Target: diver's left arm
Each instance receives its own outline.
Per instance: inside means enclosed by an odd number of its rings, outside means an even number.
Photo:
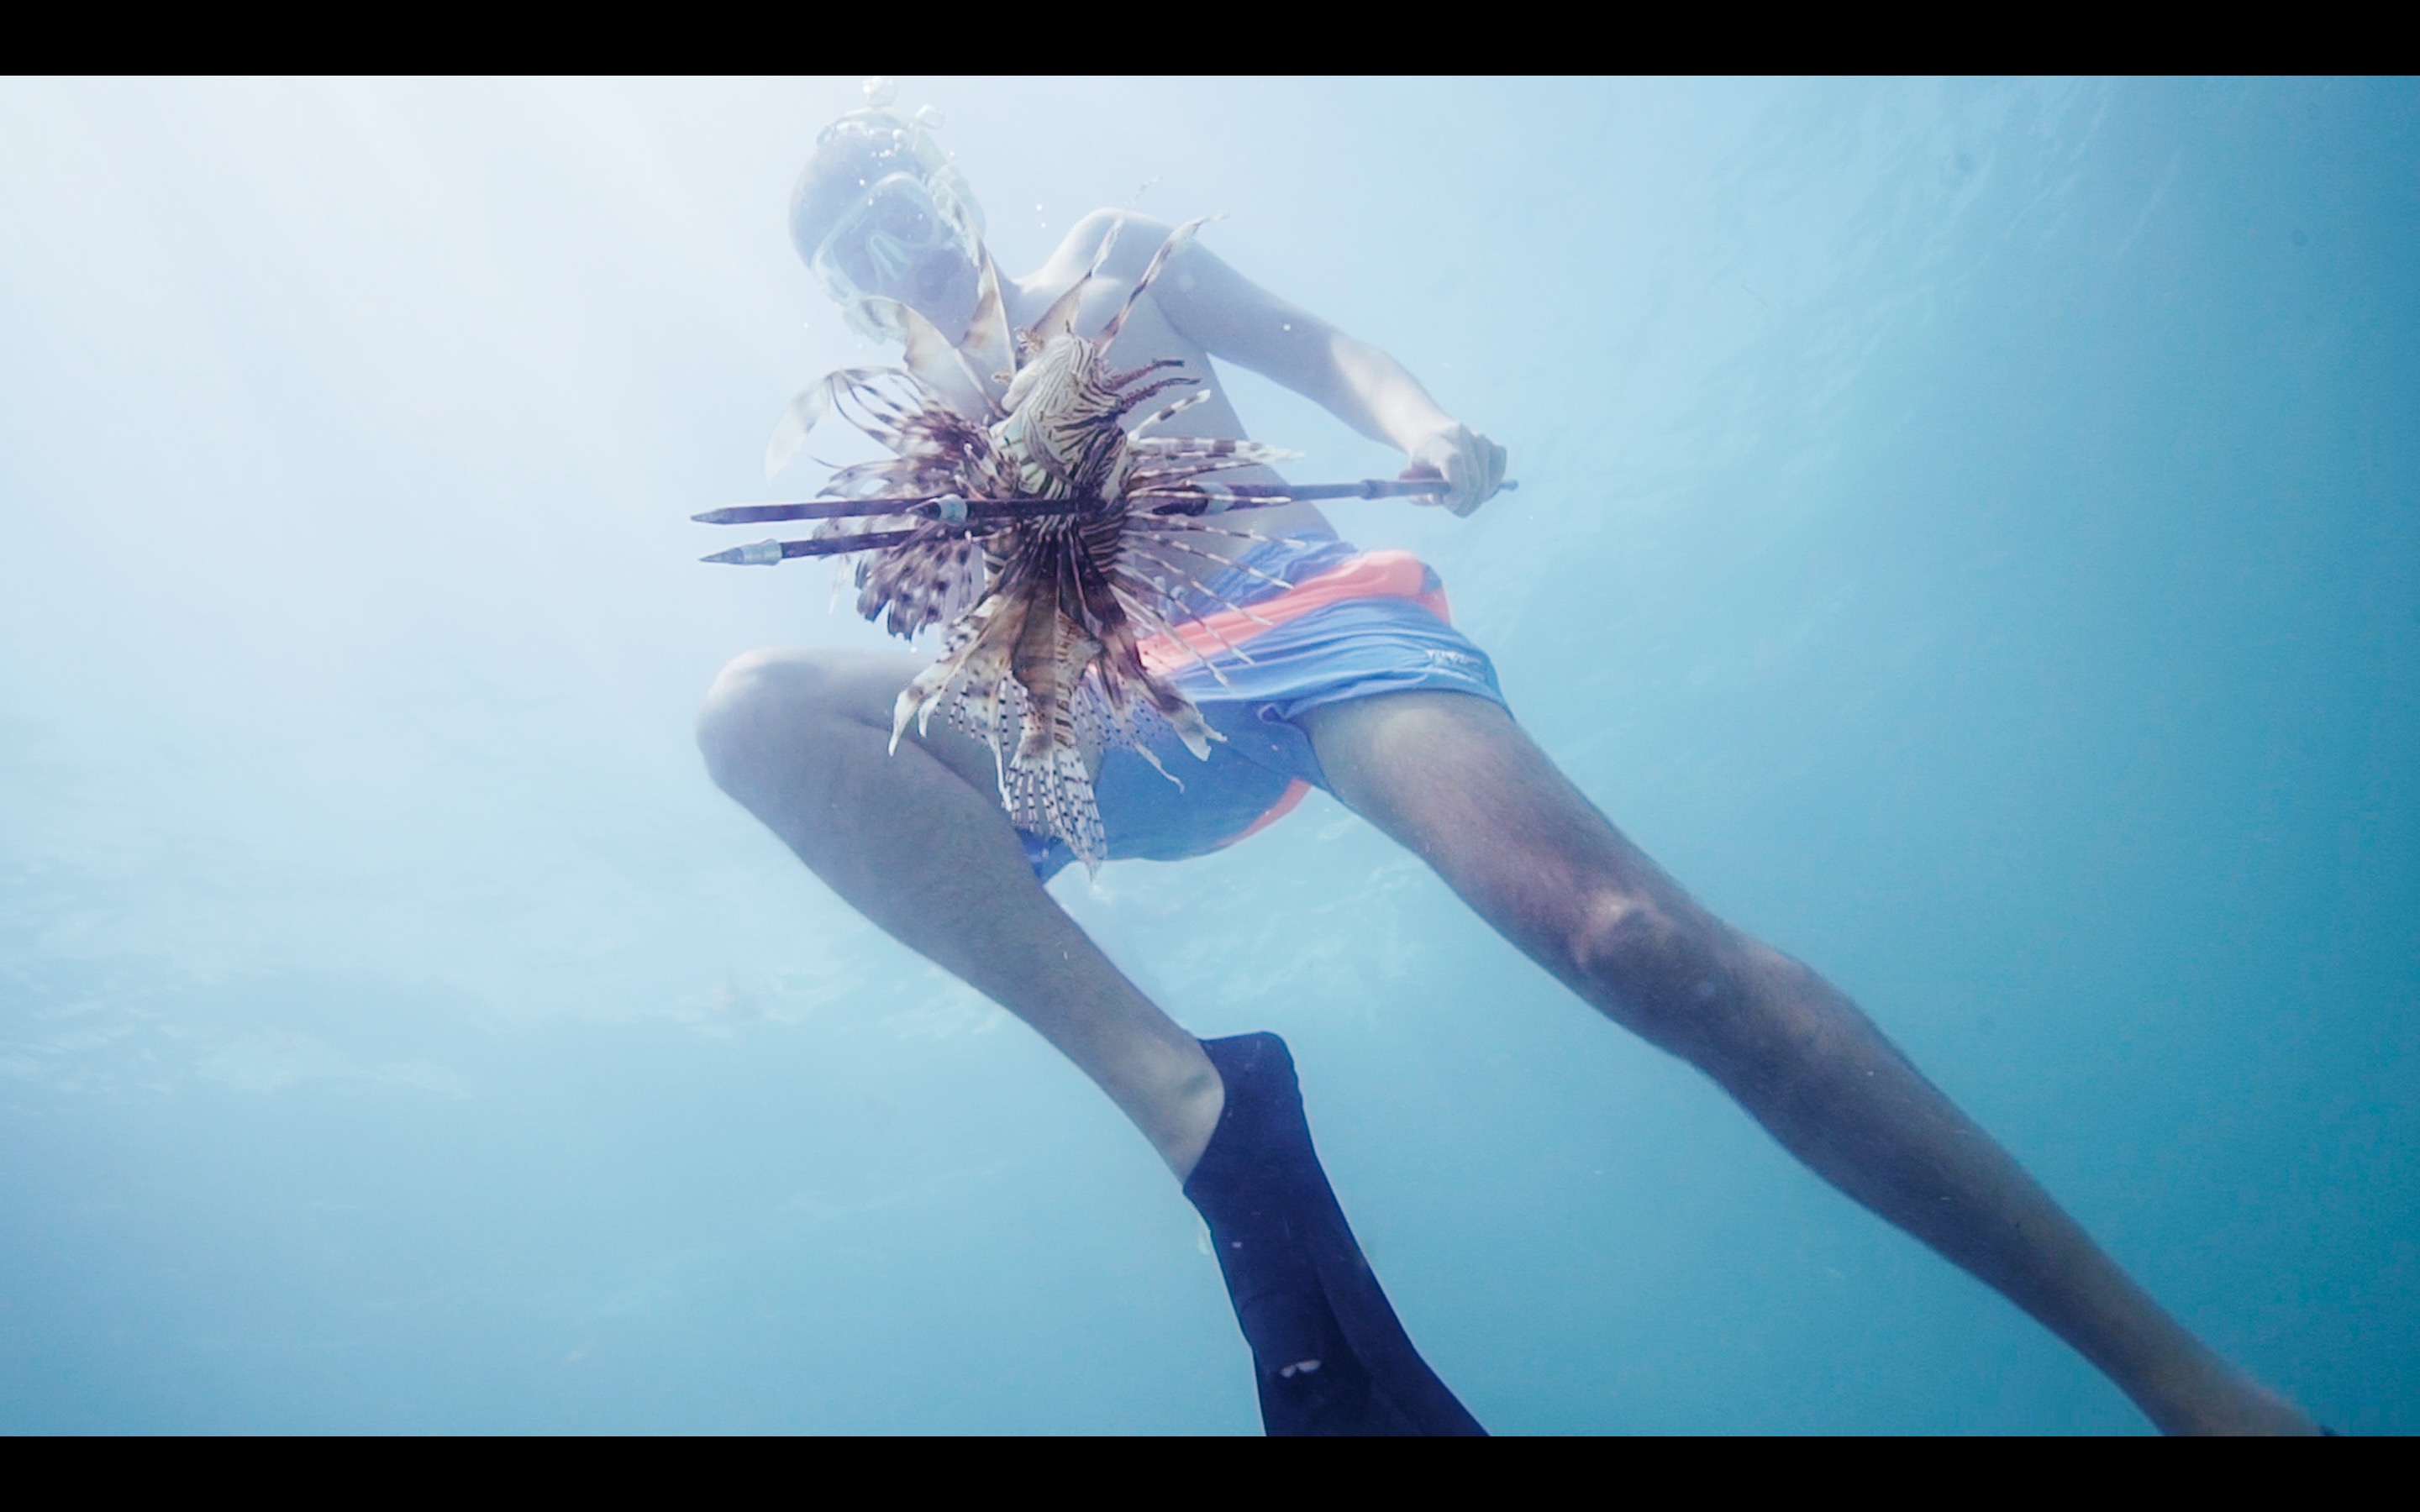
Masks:
[[[1218,358],[1236,363],[1311,398],[1367,437],[1399,447],[1411,458],[1405,475],[1443,477],[1450,490],[1436,500],[1458,515],[1467,515],[1500,488],[1508,457],[1504,448],[1444,412],[1414,377],[1386,352],[1268,293],[1196,242],[1183,249],[1152,285],[1151,294],[1176,331]]]

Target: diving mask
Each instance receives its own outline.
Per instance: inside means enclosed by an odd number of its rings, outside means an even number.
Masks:
[[[908,278],[936,255],[945,253],[969,265],[978,261],[978,238],[956,196],[939,191],[918,174],[898,171],[873,184],[820,241],[808,264],[836,301],[846,306],[870,296],[898,298],[908,286]]]

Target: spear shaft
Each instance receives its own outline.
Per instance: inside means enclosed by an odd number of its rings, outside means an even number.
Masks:
[[[952,526],[975,521],[1047,517],[1083,513],[1098,505],[1092,501],[1041,498],[968,499],[953,494],[866,500],[821,500],[776,504],[727,506],[691,516],[696,522],[720,525],[907,515]],[[1447,492],[1450,486],[1444,480],[1398,478],[1316,485],[1231,485],[1199,482],[1159,489],[1140,488],[1128,497],[1151,514],[1189,516],[1321,501],[1422,496]],[[795,555],[820,555],[869,548],[851,547],[789,553]],[[720,553],[707,561],[737,560]],[[906,532],[879,532],[906,539]],[[1518,484],[1508,480],[1501,486],[1512,490]]]

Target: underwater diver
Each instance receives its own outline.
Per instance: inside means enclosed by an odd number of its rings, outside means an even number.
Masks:
[[[1168,742],[1180,789],[1136,751],[1104,750],[1094,780],[1109,857],[1184,858],[1231,844],[1273,822],[1316,785],[1418,855],[1487,922],[1590,1006],[1707,1074],[1813,1172],[1997,1290],[2071,1344],[2167,1432],[2314,1432],[2309,1419],[2202,1345],[2126,1275],[2013,1160],[1911,1065],[1853,1002],[1806,965],[1717,919],[1617,829],[1531,741],[1508,710],[1486,655],[1451,628],[1436,575],[1404,552],[1357,552],[1308,503],[1260,513],[1248,533],[1199,537],[1218,570],[1202,592],[1177,591],[1187,647],[1157,647],[1159,662],[1219,735],[1206,762]],[[1151,1142],[1206,1221],[1254,1364],[1265,1427],[1273,1433],[1473,1433],[1480,1426],[1419,1358],[1362,1257],[1314,1153],[1290,1055],[1273,1034],[1198,1041],[1118,971],[1043,887],[1073,856],[1063,840],[1012,825],[993,748],[940,722],[893,742],[894,708],[928,662],[911,654],[795,647],[749,652],[721,671],[700,716],[699,740],[713,779],[865,917],[1020,1017],[1090,1075]],[[1210,358],[1263,373],[1407,456],[1405,475],[1442,481],[1430,501],[1466,517],[1504,486],[1506,450],[1450,415],[1388,354],[1253,285],[1206,249],[1132,211],[1094,211],[1030,275],[1009,279],[989,263],[977,203],[921,120],[876,104],[826,129],[793,192],[789,224],[799,253],[861,332],[897,337],[896,301],[953,342],[965,340],[990,279],[1020,329],[1075,291],[1080,330],[1115,330],[1118,364],[1178,362],[1204,396],[1170,421],[1171,435],[1242,438]],[[1186,657],[1206,646],[1219,675]]]

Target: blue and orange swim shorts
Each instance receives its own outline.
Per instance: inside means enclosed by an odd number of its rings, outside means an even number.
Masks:
[[[1221,735],[1205,762],[1191,755],[1164,725],[1148,738],[1171,780],[1131,749],[1109,749],[1094,780],[1110,858],[1182,859],[1231,845],[1284,817],[1312,788],[1329,785],[1298,717],[1310,710],[1345,701],[1407,690],[1449,690],[1504,702],[1490,658],[1452,628],[1442,584],[1434,572],[1407,551],[1364,552],[1331,535],[1254,545],[1180,607],[1194,615],[1142,644],[1145,665],[1171,679]],[[1047,880],[1075,858],[1062,841],[1026,833],[1026,850],[1038,874]]]

